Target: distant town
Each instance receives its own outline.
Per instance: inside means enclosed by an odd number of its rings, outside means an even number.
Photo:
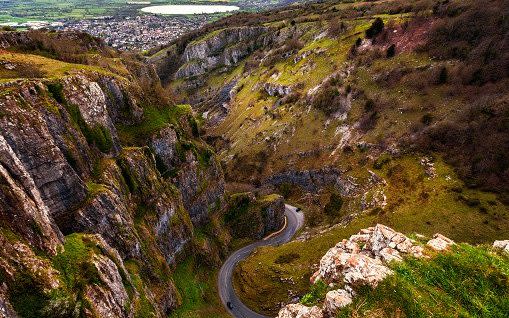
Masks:
[[[145,51],[157,46],[165,45],[185,33],[198,28],[205,24],[213,17],[209,15],[197,15],[192,17],[186,16],[175,16],[169,17],[154,15],[140,15],[134,16],[103,17],[93,19],[75,20],[69,20],[53,27],[58,30],[75,30],[84,31],[94,36],[102,38],[109,45],[120,50],[136,50]]]
[[[70,0],[57,6],[55,2],[49,2],[39,6],[34,4],[36,0],[29,0],[25,3],[14,0],[0,0],[1,5],[0,12],[0,28],[7,27],[18,29],[49,29],[69,31],[74,30],[82,31],[101,38],[109,45],[120,50],[135,50],[144,51],[167,44],[185,33],[198,28],[211,21],[227,13],[184,15],[172,15],[140,13],[140,9],[147,5],[164,3],[160,1],[135,1],[113,0],[109,2],[81,2],[77,0]],[[306,0],[235,0],[228,3],[238,5],[245,11],[256,11],[268,9],[280,5],[285,5]],[[196,0],[188,0],[189,4],[197,3]],[[33,10],[25,10],[31,6]]]

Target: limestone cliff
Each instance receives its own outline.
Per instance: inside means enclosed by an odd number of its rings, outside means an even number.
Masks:
[[[158,80],[152,69],[132,60],[116,60],[103,57],[107,63],[115,63],[114,73],[102,68],[64,62],[20,53],[0,55],[14,73],[8,73],[0,88],[0,238],[3,247],[0,264],[0,309],[5,317],[59,316],[64,317],[77,314],[89,317],[131,317],[147,314],[162,318],[180,304],[180,296],[172,281],[170,265],[175,264],[191,248],[194,226],[205,223],[210,212],[221,207],[224,200],[224,177],[213,153],[200,138],[199,129],[190,108],[174,105],[158,92]],[[43,68],[48,66],[66,69],[50,78],[17,79],[28,68]],[[29,44],[32,39],[19,35],[1,36],[3,46]]]
[[[269,30],[265,27],[240,27],[236,28],[228,28],[216,31],[187,45],[183,53],[181,58],[183,65],[179,68],[175,74],[175,78],[188,78],[204,74],[208,71],[221,67],[234,65],[252,52],[266,41],[262,35]]]

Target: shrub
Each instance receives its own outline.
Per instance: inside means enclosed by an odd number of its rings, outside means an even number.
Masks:
[[[294,187],[292,184],[288,183],[281,183],[278,188],[279,191],[284,198],[287,198],[292,194]]]
[[[365,31],[366,38],[371,39],[375,37],[380,33],[381,33],[384,27],[384,23],[382,19],[378,17],[375,20],[369,28]]]
[[[324,213],[330,217],[336,217],[340,215],[341,214],[340,212],[343,204],[343,200],[341,196],[335,191],[334,190],[331,194],[329,201],[325,206],[324,211]]]
[[[374,162],[373,167],[378,170],[382,169],[384,165],[390,162],[391,160],[391,159],[390,155],[386,154],[383,154]]]
[[[286,254],[283,254],[278,256],[275,261],[276,264],[286,264],[290,263],[295,260],[301,257],[300,256],[300,255],[296,253],[290,253]]]
[[[433,115],[429,113],[427,113],[423,115],[421,119],[421,123],[427,126],[428,126],[432,123],[433,119]]]
[[[327,115],[330,115],[336,112],[341,112],[346,111],[345,105],[343,97],[336,86],[330,85],[332,83],[328,82],[323,84],[319,92],[315,95],[313,99],[312,104],[316,109],[320,110]]]
[[[346,28],[343,22],[342,22],[337,18],[338,19],[334,19],[329,22],[329,26],[327,32],[328,36],[334,38],[338,37],[345,29]]]
[[[394,57],[395,55],[395,44],[391,44],[387,49],[386,53],[386,57],[389,58]]]
[[[63,86],[61,83],[55,82],[53,83],[49,83],[47,84],[47,88],[51,96],[59,103],[63,105],[67,103],[66,102],[65,96],[63,92]]]
[[[374,102],[372,99],[367,99],[365,103],[364,108],[365,112],[369,112],[373,111],[375,107],[375,103]]]
[[[303,296],[301,300],[301,303],[307,306],[313,306],[315,305],[324,298],[328,290],[328,286],[322,281],[319,281],[312,285],[311,284],[311,288],[310,292]]]
[[[86,127],[83,132],[88,142],[96,145],[101,152],[106,153],[110,151],[113,145],[112,137],[109,130],[100,124],[96,124],[91,128]]]
[[[364,132],[367,132],[375,128],[377,122],[379,117],[379,115],[377,111],[371,111],[369,112],[363,116],[361,118],[359,122],[359,129]]]
[[[448,76],[447,68],[446,67],[442,67],[440,70],[437,81],[437,84],[445,84],[447,82]]]

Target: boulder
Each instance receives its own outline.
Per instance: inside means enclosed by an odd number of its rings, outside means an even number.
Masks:
[[[277,318],[324,318],[324,313],[318,306],[308,307],[301,304],[289,304],[284,307],[280,310]]]
[[[446,237],[441,234],[438,233],[433,236],[433,239],[429,240],[427,243],[427,245],[436,251],[442,251],[447,249],[451,246],[455,244],[456,243],[452,240]]]
[[[270,96],[285,97],[283,96],[289,95],[292,91],[291,87],[283,85],[272,83],[265,83],[263,87],[265,92]]]
[[[389,248],[393,249],[399,252],[406,253],[410,253],[413,245],[412,241],[407,237],[401,233],[397,232],[390,228],[384,225],[377,224],[374,228],[366,245],[366,249],[371,251],[375,256],[379,257],[382,250]]]
[[[505,252],[509,253],[509,240],[498,240],[493,243],[493,247],[499,249],[503,250]]]
[[[347,291],[343,289],[329,291],[326,295],[324,306],[324,311],[330,316],[334,317],[338,311],[340,309],[352,303],[352,299],[351,294]]]
[[[358,248],[355,243],[351,244],[344,243],[329,250],[320,262],[320,267],[318,273],[314,276],[319,277],[328,283],[337,283],[342,282],[354,285],[368,285],[375,286],[388,275],[390,275],[392,272],[388,267],[384,266],[381,260],[358,252]]]

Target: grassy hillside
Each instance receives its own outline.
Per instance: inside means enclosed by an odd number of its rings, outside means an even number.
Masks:
[[[509,166],[508,45],[509,23],[502,13],[507,11],[507,1],[491,1],[481,4],[475,1],[391,1],[327,2],[281,9],[267,14],[233,16],[217,22],[176,43],[177,51],[193,41],[206,39],[225,26],[267,26],[270,40],[233,66],[220,68],[196,79],[182,79],[169,83],[177,97],[185,101],[195,101],[200,111],[211,113],[218,111],[213,99],[225,87],[233,85],[224,120],[207,126],[207,134],[220,154],[228,181],[275,189],[306,212],[307,226],[300,240],[277,248],[262,248],[240,266],[236,274],[236,287],[244,302],[260,312],[275,314],[281,304],[306,294],[310,273],[324,252],[341,238],[375,223],[387,224],[402,232],[430,235],[439,232],[463,242],[486,243],[509,236],[508,181]],[[354,195],[343,195],[335,188],[326,186],[313,194],[295,184],[285,183],[271,187],[265,182],[278,173],[319,169],[324,167],[338,169],[341,180],[353,180],[361,189]],[[267,87],[289,88],[290,93],[269,95]]]
[[[187,84],[180,81],[171,84],[183,99],[216,91],[226,84],[234,81],[236,94],[230,102],[227,118],[209,130],[210,135],[219,136],[229,142],[222,155],[232,180],[260,180],[279,171],[335,166],[345,169],[355,169],[356,161],[368,157],[354,147],[361,141],[370,145],[368,160],[375,159],[391,146],[414,149],[420,152],[437,151],[444,153],[465,179],[469,179],[473,185],[504,192],[508,189],[498,172],[507,170],[504,141],[508,138],[503,132],[506,120],[506,107],[502,101],[507,75],[503,48],[506,43],[501,37],[507,32],[507,23],[493,19],[502,1],[496,1],[478,20],[480,25],[472,33],[479,35],[463,39],[461,26],[467,27],[479,8],[457,3],[434,7],[432,2],[420,1],[401,9],[402,2],[393,1],[352,4],[324,5],[315,10],[326,16],[319,20],[315,12],[292,19],[281,13],[281,20],[264,23],[278,34],[295,34],[283,47],[264,47],[226,73],[222,70],[205,77],[205,83],[194,90],[184,88]],[[494,127],[488,149],[481,150],[476,134],[481,133],[480,126]],[[375,16],[383,19],[385,26],[372,43],[366,36],[366,31],[375,20]],[[283,97],[269,96],[263,88],[267,84],[291,87],[291,94]],[[450,40],[450,45],[435,45]],[[394,44],[393,56],[387,53]]]
[[[366,288],[360,292],[351,305],[338,314],[338,317],[392,317],[396,315],[404,317],[505,317],[509,309],[509,303],[507,299],[509,292],[509,259],[507,255],[502,255],[492,252],[487,247],[474,247],[464,244],[454,248],[452,252],[437,255],[428,260],[411,259],[399,264],[393,264],[394,275],[384,281],[374,289]]]
[[[507,206],[497,201],[494,194],[465,189],[462,182],[455,177],[454,172],[443,162],[437,165],[437,177],[430,179],[425,177],[423,168],[419,164],[417,158],[409,157],[393,161],[382,169],[387,173],[394,171],[388,178],[388,203],[385,209],[370,209],[360,213],[357,205],[346,201],[341,209],[340,214],[347,215],[356,214],[354,219],[343,218],[339,225],[314,228],[307,228],[303,236],[306,240],[292,242],[279,247],[267,247],[261,248],[239,266],[235,274],[235,287],[246,303],[257,311],[275,315],[280,306],[280,302],[287,302],[296,296],[303,296],[309,288],[309,279],[314,271],[314,267],[329,248],[343,238],[356,233],[361,229],[379,223],[386,224],[398,231],[423,234],[430,237],[435,233],[442,233],[460,242],[479,243],[492,243],[494,240],[509,237],[509,227]],[[316,216],[305,210],[308,220]]]

